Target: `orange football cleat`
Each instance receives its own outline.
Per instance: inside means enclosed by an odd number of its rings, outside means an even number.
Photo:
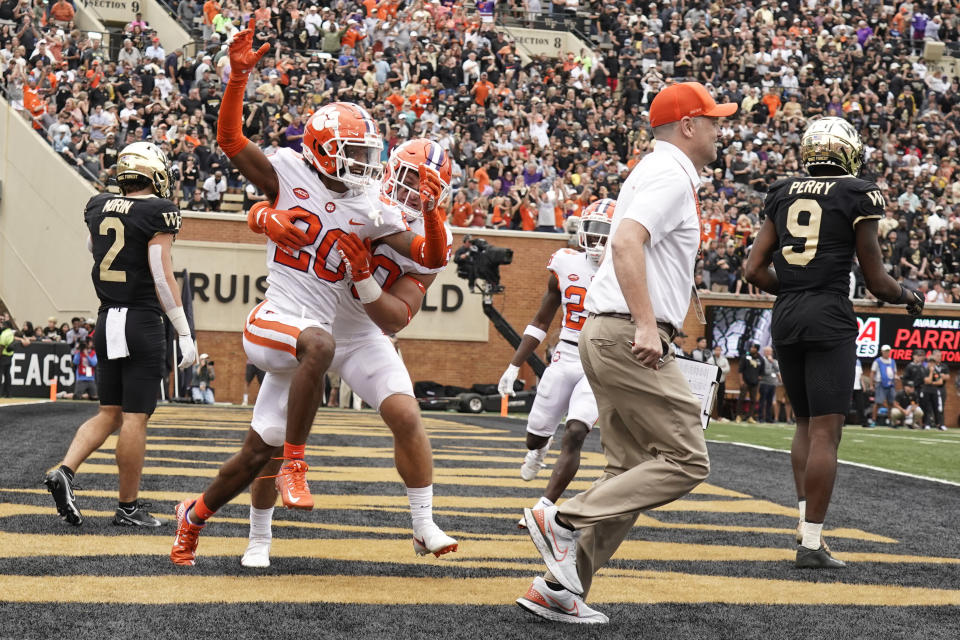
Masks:
[[[198,536],[204,526],[192,524],[187,517],[187,512],[193,505],[195,501],[185,501],[178,504],[175,511],[176,515],[177,527],[174,544],[170,554],[171,561],[175,564],[185,566],[194,566],[196,559],[196,550],[198,543]]]
[[[314,503],[306,478],[306,473],[309,467],[303,459],[287,459],[283,464],[275,480],[277,489],[281,496],[284,506],[291,509],[313,510]]]

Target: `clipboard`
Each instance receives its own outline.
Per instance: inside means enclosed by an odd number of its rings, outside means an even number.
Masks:
[[[679,366],[690,387],[691,392],[700,404],[701,408],[701,422],[703,430],[707,428],[714,406],[721,376],[721,368],[715,365],[683,357],[675,357],[675,361]]]

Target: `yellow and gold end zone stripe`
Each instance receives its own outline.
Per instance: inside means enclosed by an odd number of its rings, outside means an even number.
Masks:
[[[53,593],[60,602],[172,603],[321,602],[372,604],[508,604],[525,591],[532,577],[544,568],[526,534],[447,531],[461,542],[458,552],[440,558],[418,558],[413,552],[409,530],[402,528],[289,521],[278,510],[272,558],[304,558],[350,565],[362,575],[262,575],[218,576],[191,575],[199,570],[168,565],[169,576],[29,576],[0,574],[0,601],[49,602]],[[691,544],[628,540],[618,549],[618,561],[777,562],[794,581],[613,568],[603,569],[590,595],[591,602],[703,602],[737,604],[960,605],[960,591],[919,587],[805,582],[792,567],[793,543],[780,548]],[[211,477],[223,459],[236,449],[248,427],[251,410],[162,406],[150,427],[145,475]],[[516,472],[518,437],[505,431],[430,418],[424,420],[434,444],[435,458],[465,464],[437,469],[438,485],[543,487],[546,477],[522,484]],[[361,446],[367,437],[389,438],[389,433],[374,413],[321,412],[313,432],[356,437],[357,446],[310,446],[308,455],[334,460],[341,458],[378,460],[381,466],[352,467],[317,464],[309,479],[355,483],[398,482],[396,471],[385,460],[393,456],[391,447]],[[39,535],[0,532],[0,559],[62,557],[147,556],[150,562],[167,563],[173,535]],[[678,501],[657,511],[763,514],[776,521],[795,517],[794,509],[706,483],[695,490],[696,498]],[[437,516],[514,520],[530,500],[525,497],[456,496],[456,488],[447,486],[434,499]],[[315,494],[317,509],[359,509],[388,512],[407,512],[405,496]],[[654,512],[642,515],[637,526],[712,531],[793,535],[793,529],[704,523],[661,522]],[[491,577],[404,577],[374,574],[394,567],[426,563],[505,574]],[[851,563],[893,563],[960,564],[960,559],[881,553],[842,553],[837,556]],[[205,558],[241,556],[247,539],[202,534],[198,554],[201,570]],[[52,517],[50,507],[7,502],[0,505],[0,520],[17,516]],[[82,468],[82,473],[115,475],[111,441]],[[826,535],[894,545],[897,540],[854,529],[836,529]],[[347,533],[351,538],[283,538],[284,528],[297,528],[300,534]],[[142,499],[176,503],[185,492],[144,491]],[[106,522],[113,512],[84,509],[86,518]],[[113,491],[82,491],[83,498],[115,499]],[[5,496],[46,493],[43,489],[2,489]],[[604,460],[597,454],[588,454],[582,466],[599,468]],[[217,516],[216,522],[246,525],[247,519]],[[584,490],[590,482],[576,481],[570,490]],[[234,502],[249,505],[249,493]],[[190,435],[187,430],[203,430],[204,436]],[[177,456],[186,452],[205,456]]]

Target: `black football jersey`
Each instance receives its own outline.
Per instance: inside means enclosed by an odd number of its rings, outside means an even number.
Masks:
[[[91,198],[85,209],[84,218],[92,240],[94,263],[92,271],[92,279],[100,301],[100,312],[110,307],[124,307],[162,310],[158,300],[148,258],[148,242],[158,234],[165,233],[177,234],[181,225],[181,215],[176,204],[167,199],[151,196],[128,197],[117,194],[103,193]]]
[[[773,184],[765,200],[764,214],[775,223],[779,247],[773,255],[773,264],[778,277],[780,294],[808,291],[830,292],[845,296],[849,294],[850,275],[855,247],[855,225],[862,220],[880,218],[884,215],[885,202],[880,190],[874,183],[851,176],[834,176],[830,177],[801,177],[787,178]]]

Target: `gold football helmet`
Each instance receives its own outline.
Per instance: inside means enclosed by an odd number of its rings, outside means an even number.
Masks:
[[[164,153],[158,146],[150,142],[135,142],[124,147],[119,153],[116,166],[117,176],[117,182],[122,185],[124,181],[139,177],[147,178],[153,185],[155,191],[161,198],[168,198],[170,194],[169,166]]]
[[[805,168],[821,165],[838,166],[851,175],[857,176],[863,162],[863,145],[859,135],[854,127],[841,117],[822,117],[809,124],[803,134],[800,147],[801,160]]]

